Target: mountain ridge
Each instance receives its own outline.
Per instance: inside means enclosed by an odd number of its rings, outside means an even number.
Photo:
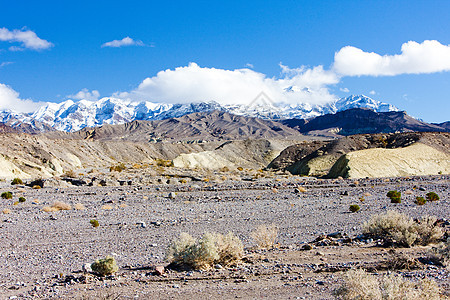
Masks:
[[[60,103],[49,103],[33,113],[23,114],[10,111],[0,111],[0,122],[22,131],[32,133],[56,130],[72,132],[88,127],[101,126],[107,124],[113,125],[126,123],[136,120],[162,120],[180,117],[187,114],[199,112],[207,112],[217,110],[228,112],[235,115],[277,120],[284,119],[307,119],[327,114],[334,113],[351,108],[369,108],[378,112],[399,111],[392,105],[375,100],[363,95],[353,95],[324,105],[313,105],[305,103],[291,104],[277,104],[252,102],[249,106],[244,104],[222,105],[213,101],[196,103],[176,104],[144,102],[135,103],[123,101],[115,98],[103,98],[97,101],[91,101],[81,100],[77,102],[70,100]]]

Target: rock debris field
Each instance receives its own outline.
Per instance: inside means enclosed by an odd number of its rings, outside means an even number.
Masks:
[[[277,175],[251,181],[197,182],[140,186],[42,188],[36,189],[20,185],[0,184],[0,192],[12,191],[13,199],[1,199],[0,247],[0,295],[2,299],[41,298],[110,299],[190,299],[194,297],[201,299],[259,298],[276,299],[333,299],[332,292],[342,281],[344,271],[351,267],[365,267],[369,269],[388,259],[390,250],[376,245],[376,241],[355,239],[361,232],[362,223],[374,215],[393,209],[414,218],[432,214],[442,220],[448,231],[450,211],[448,175],[350,180],[346,179],[319,179],[308,177]],[[197,238],[206,232],[233,233],[241,239],[245,248],[245,256],[242,262],[232,267],[218,267],[205,271],[177,271],[168,269],[165,255],[168,244],[183,231]],[[404,277],[413,280],[426,276],[437,281],[444,296],[449,296],[449,270],[435,265],[423,264],[413,270],[398,270]],[[277,244],[273,250],[257,249],[250,235],[261,224],[274,224],[278,229]],[[114,256],[120,269],[112,276],[101,278],[83,271],[83,266],[107,255]],[[431,246],[417,246],[410,248],[395,248],[400,253],[419,258],[424,256]],[[440,200],[419,206],[413,201],[431,191],[440,195]],[[72,209],[46,212],[42,209],[57,201],[70,205]],[[390,190],[402,191],[402,203],[392,204],[385,194]],[[327,243],[318,243],[318,236],[332,234]],[[154,266],[165,266],[166,270],[160,275],[155,274]],[[361,209],[355,213],[350,213],[349,207],[357,203]],[[93,227],[90,220],[98,220],[99,227]],[[349,237],[349,243],[338,237]],[[19,197],[25,197],[25,202],[18,202]]]

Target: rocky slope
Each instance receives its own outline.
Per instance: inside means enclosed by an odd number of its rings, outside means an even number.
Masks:
[[[404,133],[394,134],[357,135],[351,136],[327,142],[305,142],[291,146],[281,152],[279,156],[268,165],[268,169],[277,170],[286,170],[294,174],[333,177],[341,176],[346,177],[375,177],[402,176],[426,174],[450,174],[450,133]]]

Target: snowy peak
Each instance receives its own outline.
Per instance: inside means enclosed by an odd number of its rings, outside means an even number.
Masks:
[[[381,102],[373,99],[364,95],[352,95],[348,97],[340,99],[334,103],[336,111],[342,111],[347,110],[353,108],[370,108],[376,112],[380,112],[399,111],[399,109],[394,106],[390,104]]]
[[[249,105],[240,104],[228,105],[222,105],[214,101],[195,103],[175,104],[146,102],[129,102],[109,97],[94,101],[81,100],[76,102],[70,100],[60,103],[48,103],[31,114],[22,114],[9,111],[0,111],[0,122],[18,128],[26,123],[29,128],[34,128],[38,131],[51,129],[72,132],[88,127],[101,126],[105,124],[122,124],[137,120],[160,120],[179,117],[190,113],[205,112],[216,110],[227,112],[237,115],[267,119],[308,119],[353,108],[369,108],[377,112],[399,111],[392,105],[375,100],[363,95],[359,95],[340,99],[334,102],[323,105],[314,105],[307,103],[289,104],[258,101]]]

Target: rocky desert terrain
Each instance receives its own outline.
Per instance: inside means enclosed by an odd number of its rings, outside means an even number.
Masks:
[[[422,284],[424,278],[432,280],[441,290],[429,299],[449,298],[449,270],[445,263],[431,258],[449,237],[450,135],[444,132],[417,132],[362,134],[342,137],[332,127],[327,134],[302,134],[291,124],[286,126],[278,122],[214,112],[210,114],[197,113],[163,121],[136,121],[122,125],[107,125],[71,133],[53,131],[34,135],[18,132],[8,127],[2,129],[0,151],[0,184],[1,200],[0,298],[5,299],[43,299],[56,298],[95,299],[239,299],[334,299],[334,293],[344,282],[349,270],[365,270],[380,280],[389,274],[410,284]],[[185,232],[201,243],[206,233],[233,234],[243,246],[233,263],[212,263],[203,268],[167,260],[168,251]],[[404,214],[409,227],[399,231],[402,235],[428,242],[399,244],[399,235],[389,240],[364,232],[365,224],[373,217],[391,211]],[[102,277],[90,268],[93,262],[109,256],[115,259],[119,271]],[[397,203],[386,196],[391,191],[401,192],[401,201]],[[436,193],[439,199],[422,203],[430,192]],[[265,242],[261,244],[254,232],[259,232]],[[421,219],[432,215],[437,219]]]
[[[0,233],[2,244],[0,255],[0,294],[3,299],[33,299],[64,298],[87,299],[188,299],[194,297],[202,299],[260,298],[269,299],[333,299],[332,291],[341,285],[345,272],[351,268],[363,268],[381,276],[387,272],[394,272],[411,281],[426,277],[435,280],[441,288],[442,298],[450,295],[449,269],[424,262],[433,245],[404,248],[391,248],[381,245],[377,240],[360,238],[363,223],[376,214],[394,210],[415,218],[431,214],[440,219],[442,229],[448,231],[450,226],[449,175],[364,179],[321,179],[261,171],[216,171],[189,183],[182,177],[161,177],[153,183],[141,184],[131,182],[120,186],[57,186],[50,181],[40,189],[3,182],[0,191],[11,191],[13,199],[1,199],[3,212]],[[169,243],[183,232],[199,237],[206,232],[233,233],[242,240],[245,248],[243,260],[235,265],[225,267],[218,265],[208,270],[174,270],[169,268],[165,256]],[[83,270],[83,266],[108,255],[114,256],[120,269],[113,276],[99,277]],[[273,224],[279,230],[273,249],[261,249],[257,247],[251,233],[259,226]],[[436,192],[441,199],[421,206],[413,201],[431,191]],[[402,202],[397,204],[391,203],[385,194],[390,190],[402,191]],[[70,209],[46,212],[42,210],[58,201],[70,205]],[[414,261],[410,264],[393,266],[392,261],[405,256]],[[362,208],[354,214],[349,211],[350,204],[357,204]],[[121,172],[133,176],[134,169],[130,168]],[[89,220],[98,220],[99,226],[94,228]],[[18,203],[18,197],[24,197],[26,201]],[[167,170],[175,167],[162,167]]]

